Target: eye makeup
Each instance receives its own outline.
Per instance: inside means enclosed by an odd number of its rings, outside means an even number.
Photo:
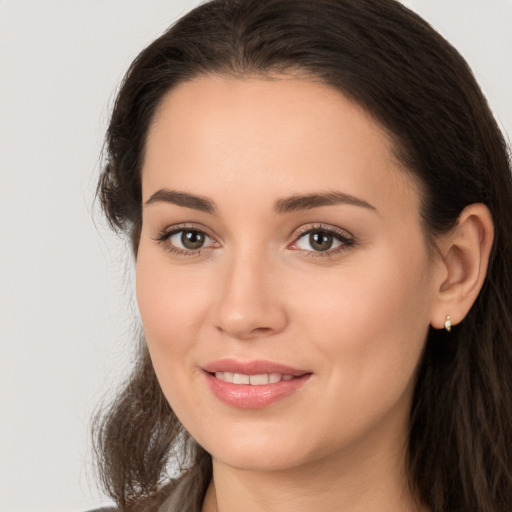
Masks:
[[[307,257],[333,257],[353,247],[356,243],[354,237],[344,230],[329,225],[318,223],[320,224],[306,225],[298,229],[293,236],[294,240],[287,248],[298,252]],[[181,257],[197,257],[207,250],[211,250],[221,247],[220,243],[202,228],[189,224],[182,224],[167,228],[159,233],[153,240],[162,245],[169,253]]]

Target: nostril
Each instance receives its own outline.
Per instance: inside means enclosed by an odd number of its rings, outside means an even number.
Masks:
[[[267,336],[272,334],[276,330],[269,327],[244,328],[240,326],[237,328],[233,326],[229,328],[221,326],[217,326],[218,330],[225,335],[239,339],[250,339]]]

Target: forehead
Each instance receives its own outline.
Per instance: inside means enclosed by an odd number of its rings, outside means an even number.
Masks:
[[[369,202],[379,204],[387,199],[417,205],[417,188],[394,156],[393,145],[388,135],[367,112],[333,88],[325,84],[291,77],[271,79],[253,78],[228,78],[217,76],[204,76],[181,84],[165,96],[149,130],[142,176],[144,198],[158,189],[166,187],[188,190],[207,196],[231,192],[242,200],[250,200],[250,195],[259,194],[267,197],[319,190],[338,189],[342,192],[362,196]]]

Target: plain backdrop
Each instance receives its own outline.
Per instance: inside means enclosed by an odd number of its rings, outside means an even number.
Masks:
[[[122,75],[136,54],[181,15],[199,2],[181,0],[0,0],[0,497],[0,512],[76,512],[108,502],[95,483],[89,435],[91,415],[100,400],[109,396],[127,372],[133,353],[133,327],[136,323],[130,254],[126,246],[108,231],[93,205],[102,141],[112,102]],[[432,23],[469,61],[503,129],[512,135],[512,0],[402,0]]]

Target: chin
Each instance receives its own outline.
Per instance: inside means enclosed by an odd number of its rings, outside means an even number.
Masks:
[[[307,446],[307,440],[310,436],[305,432],[287,429],[280,429],[270,426],[264,427],[256,425],[244,425],[240,423],[235,428],[220,430],[214,437],[211,430],[204,437],[200,436],[194,437],[216,461],[234,468],[250,471],[266,471],[270,472],[288,470],[310,462],[322,452],[322,446]]]
[[[220,447],[210,453],[213,459],[225,465],[241,470],[259,472],[275,472],[289,470],[304,464],[304,452],[299,459],[296,446],[291,452],[282,450],[277,451],[271,446],[263,446],[255,445],[240,448],[240,446]]]

